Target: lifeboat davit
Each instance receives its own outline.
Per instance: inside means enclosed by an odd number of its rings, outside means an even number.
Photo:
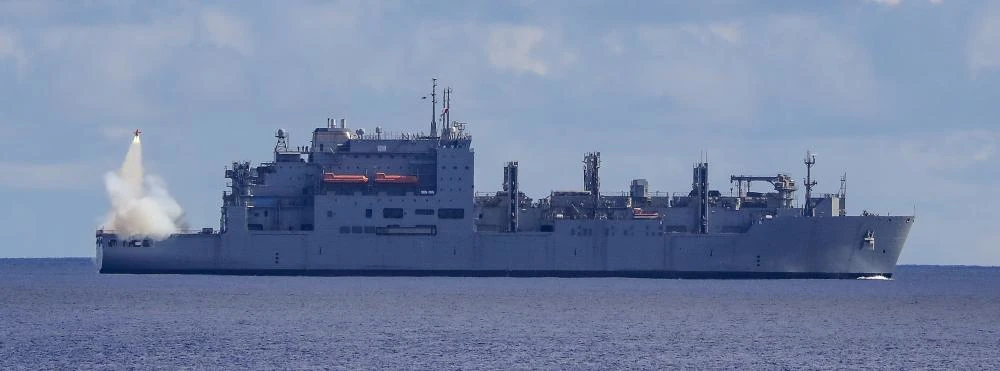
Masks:
[[[362,175],[348,175],[329,173],[323,173],[323,181],[326,183],[349,184],[367,184],[369,180],[368,176]]]
[[[375,183],[392,184],[418,184],[418,177],[409,175],[402,175],[388,174],[380,172],[375,173]]]

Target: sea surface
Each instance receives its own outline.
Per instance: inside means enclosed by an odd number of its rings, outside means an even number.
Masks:
[[[1000,369],[1000,268],[917,266],[900,266],[894,280],[685,280],[602,278],[267,277],[97,274],[89,259],[0,259],[0,369],[329,369],[717,369],[816,369]]]

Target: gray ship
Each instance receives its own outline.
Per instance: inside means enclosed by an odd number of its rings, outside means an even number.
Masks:
[[[466,124],[450,120],[450,89],[443,90],[443,111],[437,112],[437,89],[433,89],[431,131],[426,135],[348,129],[346,120],[327,120],[327,126],[314,129],[309,146],[290,147],[286,130],[277,130],[273,161],[253,166],[247,162],[235,162],[224,171],[230,188],[223,192],[220,227],[174,234],[162,241],[121,236],[110,230],[96,231],[96,260],[101,273],[285,275],[520,276],[694,278],[855,278],[873,276],[891,277],[915,216],[846,215],[845,177],[837,194],[814,194],[811,173],[816,157],[806,154],[805,200],[798,206],[796,181],[786,173],[769,176],[732,175],[730,180],[738,191],[727,196],[709,187],[707,162],[694,165],[691,191],[680,194],[651,193],[647,180],[635,179],[626,193],[602,194],[600,184],[600,152],[584,155],[583,190],[553,191],[547,197],[534,201],[519,189],[518,162],[506,163],[501,191],[481,195],[474,191],[474,153]],[[750,192],[751,183],[768,183],[770,192]]]

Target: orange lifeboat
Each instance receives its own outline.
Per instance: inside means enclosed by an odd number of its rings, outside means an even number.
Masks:
[[[364,184],[368,183],[369,178],[364,175],[346,175],[330,173],[323,173],[323,180],[325,183],[348,184]]]
[[[392,184],[418,184],[418,176],[404,175],[386,174],[378,171],[375,175],[375,183]]]
[[[652,211],[644,211],[640,208],[633,208],[633,215],[634,219],[657,219],[659,216],[658,212]]]

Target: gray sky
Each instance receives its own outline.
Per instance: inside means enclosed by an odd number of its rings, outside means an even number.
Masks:
[[[108,209],[101,176],[119,165],[135,128],[143,128],[146,167],[163,178],[195,227],[217,225],[225,164],[234,160],[268,161],[276,127],[291,131],[293,145],[307,144],[308,133],[331,117],[346,117],[351,126],[399,131],[428,131],[430,107],[418,98],[428,92],[431,76],[454,88],[453,119],[469,122],[477,155],[477,191],[497,190],[504,160],[520,160],[523,188],[536,199],[552,189],[580,189],[582,153],[602,150],[602,188],[624,190],[630,178],[645,177],[657,191],[684,192],[690,188],[690,167],[703,151],[709,153],[713,186],[726,192],[730,173],[771,174],[781,171],[803,178],[802,156],[808,148],[820,154],[816,168],[821,192],[836,192],[840,174],[848,173],[849,212],[910,213],[916,208],[918,217],[900,263],[1000,265],[1000,202],[997,198],[1000,76],[1000,5],[975,1],[718,1],[544,1],[152,2],[0,2],[0,124],[5,151],[0,163],[0,191],[8,205],[0,213],[0,257],[93,256],[92,234]]]

